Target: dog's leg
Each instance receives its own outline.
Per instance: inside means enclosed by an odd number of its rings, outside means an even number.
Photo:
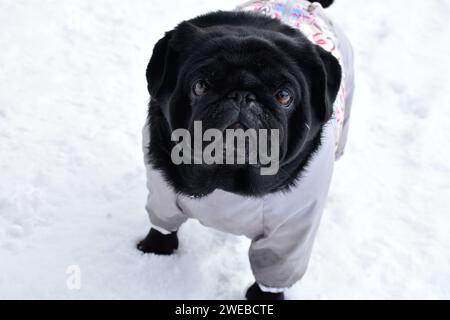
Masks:
[[[138,243],[137,248],[141,251],[145,253],[153,253],[159,255],[170,255],[174,253],[178,248],[179,243],[178,241],[177,232],[173,232],[169,234],[165,235],[155,229],[152,228],[144,239]]]
[[[153,169],[149,163],[150,145],[150,134],[149,121],[147,118],[143,131],[143,148],[146,172],[148,193],[146,209],[153,226],[146,237],[137,244],[137,249],[145,253],[152,253],[160,255],[172,255],[177,248],[179,244],[176,230],[188,219],[183,215],[177,204],[177,195],[167,184],[159,171]],[[169,230],[166,232],[163,230]]]

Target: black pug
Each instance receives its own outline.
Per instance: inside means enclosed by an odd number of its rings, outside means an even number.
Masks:
[[[255,1],[249,2],[232,12],[214,12],[183,22],[159,40],[154,49],[147,71],[148,88],[151,98],[148,117],[143,133],[149,195],[146,208],[152,223],[152,228],[146,238],[137,245],[145,253],[172,254],[178,247],[177,229],[189,218],[196,218],[204,225],[229,233],[246,236],[253,240],[248,254],[256,282],[247,290],[246,299],[284,299],[284,290],[301,279],[306,269],[329,187],[335,159],[342,155],[347,136],[353,85],[352,53],[350,44],[342,33],[325,15],[322,9],[333,1],[319,1],[313,4],[305,0]],[[213,128],[225,136],[225,130],[265,130],[278,133],[277,140],[267,144],[275,147],[277,169],[270,174],[262,174],[263,162],[238,164],[210,163],[186,161],[174,162],[174,149],[178,143],[173,134],[181,129],[191,137],[196,135],[195,124],[201,120],[200,135]],[[208,144],[203,140],[199,150],[204,151]],[[211,155],[217,155],[223,151],[217,148]],[[190,146],[195,143],[189,140],[184,146]]]

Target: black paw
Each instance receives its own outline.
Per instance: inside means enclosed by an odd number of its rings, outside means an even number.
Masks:
[[[260,288],[257,284],[258,283],[254,283],[247,291],[246,295],[246,299],[249,300],[283,300],[285,299],[284,294],[283,292],[277,293],[263,292]]]
[[[152,228],[146,237],[141,241],[137,245],[137,249],[145,253],[153,253],[159,255],[170,255],[174,253],[178,248],[179,241],[178,243],[177,231],[167,235],[165,235],[156,230]]]

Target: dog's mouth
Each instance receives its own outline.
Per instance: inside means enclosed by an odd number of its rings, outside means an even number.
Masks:
[[[240,168],[249,166],[252,167],[260,167],[260,164],[258,160],[258,130],[253,128],[238,120],[224,129],[223,132],[223,156],[226,161],[230,161],[233,165],[234,168]],[[237,142],[241,140],[241,144]],[[254,161],[250,160],[254,158]]]

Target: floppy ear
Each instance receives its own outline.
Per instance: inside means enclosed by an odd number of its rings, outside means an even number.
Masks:
[[[158,41],[153,50],[152,56],[147,68],[146,74],[148,86],[148,90],[153,99],[157,99],[164,93],[175,88],[178,69],[179,56],[183,49],[192,44],[201,33],[201,29],[188,22],[183,22],[173,30],[166,33],[164,37]]]
[[[315,71],[312,75],[312,82],[311,103],[318,119],[322,122],[327,122],[331,117],[333,113],[333,105],[336,99],[341,84],[342,74],[341,66],[336,58],[330,53],[316,44],[315,48],[318,54],[319,58],[315,67]]]
[[[169,42],[173,35],[173,31],[171,31],[166,33],[164,37],[158,41],[153,50],[153,53],[147,68],[146,73],[147,82],[148,86],[148,90],[151,96],[156,99],[159,95],[162,88],[163,83],[170,82],[170,78],[175,74],[173,68],[175,61],[169,62],[174,59],[174,53],[169,48]]]

